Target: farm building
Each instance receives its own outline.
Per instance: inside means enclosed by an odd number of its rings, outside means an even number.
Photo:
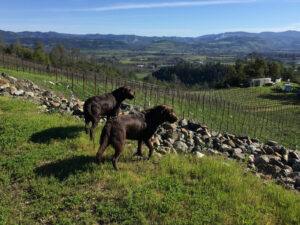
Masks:
[[[267,84],[273,84],[272,80],[270,79],[272,78],[258,78],[256,79],[252,79],[250,82],[250,87],[263,86],[265,86]]]

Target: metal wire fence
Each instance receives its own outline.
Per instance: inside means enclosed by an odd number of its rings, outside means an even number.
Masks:
[[[226,132],[236,134],[245,134],[263,140],[276,140],[289,147],[300,148],[300,116],[299,95],[290,93],[277,93],[265,88],[240,88],[225,90],[206,90],[192,91],[165,87],[155,84],[104,75],[100,73],[77,71],[71,68],[58,68],[53,66],[41,64],[26,60],[23,60],[14,56],[3,54],[0,60],[3,67],[8,69],[45,75],[45,79],[50,76],[57,81],[67,83],[73,91],[75,95],[83,100],[91,96],[103,94],[111,91],[121,86],[128,85],[135,93],[135,100],[128,102],[143,109],[152,107],[159,104],[166,104],[172,106],[176,114],[180,118],[185,118],[208,126],[210,130],[218,132]]]

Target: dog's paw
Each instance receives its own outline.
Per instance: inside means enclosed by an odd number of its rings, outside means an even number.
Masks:
[[[132,156],[135,157],[136,156],[143,157],[143,154],[138,152],[135,152],[135,154],[134,152]]]

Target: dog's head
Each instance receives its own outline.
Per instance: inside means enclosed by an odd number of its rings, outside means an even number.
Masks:
[[[171,107],[167,105],[163,104],[158,106],[158,110],[159,110],[162,117],[164,121],[169,121],[167,122],[173,123],[177,121],[178,119],[174,112],[172,107]]]
[[[134,92],[133,94],[128,86],[124,86],[124,87],[119,88],[122,89],[121,91],[123,95],[126,99],[133,99],[135,97]]]

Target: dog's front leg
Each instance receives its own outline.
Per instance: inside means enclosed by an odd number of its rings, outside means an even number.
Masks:
[[[153,153],[153,146],[150,140],[150,138],[146,141],[145,142],[145,143],[149,149],[149,154],[148,161],[150,159]]]

